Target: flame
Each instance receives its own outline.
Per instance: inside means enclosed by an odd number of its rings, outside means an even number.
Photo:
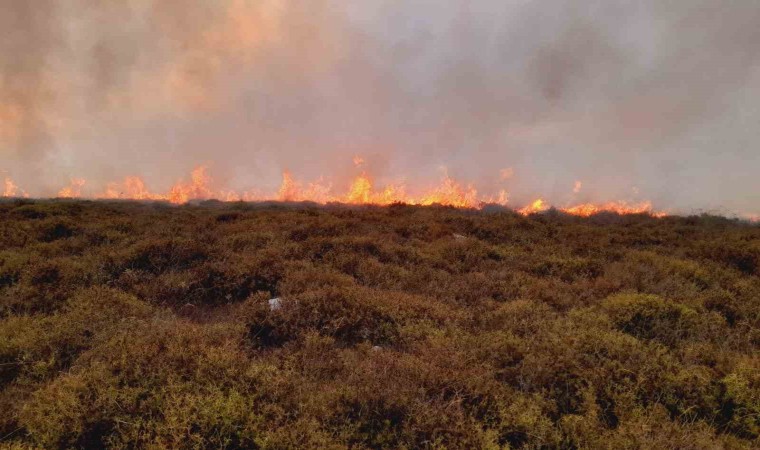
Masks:
[[[341,200],[330,195],[331,187],[329,184],[325,184],[322,178],[308,184],[307,188],[303,188],[301,182],[297,181],[289,171],[282,172],[282,181],[279,189],[277,193],[274,197],[265,195],[249,193],[240,197],[247,201],[265,200],[274,198],[280,201],[288,201],[292,202],[305,201],[310,201],[320,203],[327,203]]]
[[[127,176],[122,183],[109,183],[105,191],[96,198],[109,199],[154,200],[163,200],[178,204],[186,203],[191,200],[206,199],[218,197],[228,201],[240,200],[240,196],[233,192],[222,192],[215,194],[209,187],[212,178],[206,173],[207,166],[200,166],[192,171],[190,183],[181,181],[170,188],[169,192],[165,194],[158,194],[150,192],[143,179],[137,176]],[[68,192],[68,187],[58,193],[62,198],[64,191]]]
[[[172,187],[168,195],[168,200],[173,203],[178,204],[186,203],[190,200],[204,199],[208,199],[214,196],[209,187],[212,178],[206,174],[207,166],[200,166],[192,171],[190,183],[179,182]]]
[[[574,215],[586,217],[603,212],[612,212],[620,214],[649,214],[659,216],[665,213],[655,212],[651,202],[643,202],[636,204],[628,204],[624,202],[610,202],[597,205],[596,204],[586,203],[566,208],[561,209],[563,212]]]
[[[539,213],[548,210],[549,206],[543,199],[539,198],[528,205],[522,208],[517,210],[518,213],[525,216],[532,214]]]
[[[160,195],[151,193],[147,188],[144,181],[140,177],[134,176],[127,176],[122,183],[109,183],[105,192],[99,196],[100,198],[113,199],[153,200],[161,200],[166,198]]]
[[[12,178],[6,176],[4,179],[4,185],[3,190],[2,197],[28,197],[28,194],[17,186]]]
[[[346,202],[353,204],[365,204],[372,203],[372,183],[368,176],[365,173],[355,178],[346,197]]]
[[[303,195],[304,200],[320,203],[327,203],[339,200],[332,197],[330,194],[332,188],[330,184],[325,184],[324,180],[321,178],[316,181],[309,183],[308,187],[305,191]]]
[[[387,205],[395,203],[408,203],[406,194],[404,186],[389,185],[379,194],[378,199],[378,203],[383,205]]]
[[[81,197],[81,188],[86,184],[86,180],[82,178],[71,178],[69,186],[65,187],[58,192],[57,197],[62,198],[77,198]]]
[[[479,206],[481,202],[477,197],[477,190],[471,185],[463,186],[451,178],[446,173],[441,185],[435,188],[429,193],[423,196],[419,202],[411,202],[423,205],[439,204],[447,206],[464,207],[475,207]]]
[[[143,179],[137,176],[128,176],[122,182],[108,183],[105,191],[95,197],[108,199],[157,200],[180,204],[193,200],[216,199],[227,201],[258,201],[273,200],[298,202],[307,201],[323,204],[334,202],[353,204],[364,204],[387,205],[395,203],[404,203],[414,205],[430,205],[437,204],[462,208],[480,208],[488,204],[508,205],[509,193],[504,189],[493,195],[480,195],[473,184],[465,184],[451,177],[446,172],[438,185],[409,196],[405,184],[391,184],[378,187],[369,173],[365,169],[352,180],[344,193],[334,192],[332,184],[321,178],[309,183],[300,182],[289,170],[282,173],[282,181],[277,192],[270,194],[259,192],[241,192],[212,189],[213,179],[208,175],[207,167],[202,165],[195,168],[191,173],[189,181],[181,180],[164,193],[151,192]],[[566,214],[586,217],[602,212],[611,212],[621,214],[648,214],[660,218],[666,214],[655,210],[651,202],[629,203],[621,201],[603,203],[585,203],[559,208]],[[515,211],[525,216],[546,211],[552,206],[542,197]],[[57,196],[73,198],[81,196],[81,190],[85,183],[85,179],[73,178],[70,184],[59,192]],[[5,178],[4,196],[18,195],[20,191],[11,178]],[[358,155],[354,160],[355,166],[363,166],[366,162]],[[581,189],[582,183],[578,180],[573,187],[576,193]],[[505,168],[499,173],[504,175]],[[513,175],[509,168],[509,176]]]
[[[291,173],[285,170],[282,175],[282,183],[280,187],[278,192],[277,199],[281,201],[297,201],[301,200],[300,192],[300,188],[298,184],[294,179]]]
[[[365,172],[353,179],[348,192],[343,200],[345,203],[354,204],[366,204],[387,205],[398,202],[407,203],[413,203],[413,201],[407,197],[403,186],[389,185],[385,187],[379,192],[375,192],[372,180]]]
[[[5,177],[5,181],[3,189],[3,197],[18,197],[21,192],[22,192],[17,185],[13,181],[10,177]]]
[[[509,195],[507,191],[502,189],[499,192],[497,196],[491,196],[483,199],[482,203],[487,204],[497,204],[502,206],[506,206],[509,201]]]

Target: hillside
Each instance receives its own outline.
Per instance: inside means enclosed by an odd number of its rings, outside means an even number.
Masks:
[[[552,212],[524,217],[504,209],[480,211],[438,207],[361,207],[206,202],[177,207],[155,202],[0,201],[0,440],[17,447],[216,448],[758,448],[760,438],[760,226],[717,217],[665,217],[602,215],[583,218]]]

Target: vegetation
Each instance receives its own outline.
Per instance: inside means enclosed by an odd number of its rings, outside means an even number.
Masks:
[[[382,207],[203,203],[174,208],[161,203],[21,201],[0,202],[0,440],[10,448],[390,448],[758,448],[760,435],[760,227],[718,217],[665,217],[599,215],[583,219],[554,212],[526,217],[501,209],[479,211],[397,205]]]

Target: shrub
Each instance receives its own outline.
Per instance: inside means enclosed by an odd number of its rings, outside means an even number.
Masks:
[[[698,335],[699,331],[699,320],[697,311],[684,305],[668,301],[660,297],[652,295],[630,294],[621,294],[606,299],[602,305],[603,311],[607,314],[618,329],[637,338],[647,340],[655,340],[672,347],[682,340]]]
[[[65,220],[54,220],[44,223],[41,227],[39,233],[39,240],[46,242],[50,242],[71,237],[76,233],[76,229],[72,222]]]
[[[22,271],[28,260],[28,257],[22,253],[10,251],[0,252],[0,289],[11,286],[18,282],[22,276]]]
[[[756,264],[760,227],[713,217],[667,218],[609,215],[581,218],[555,212],[524,217],[508,211],[408,206],[370,207],[202,202],[178,207],[159,202],[0,201],[0,447],[18,448],[755,448],[759,437],[760,280]]]
[[[760,435],[760,358],[756,356],[739,361],[735,370],[721,380],[725,391],[725,401],[723,413],[727,420],[728,427],[738,435],[750,439],[758,439]]]
[[[377,344],[391,344],[398,338],[398,329],[392,318],[363,294],[362,290],[339,290],[332,287],[309,291],[287,298],[283,298],[281,307],[273,311],[267,303],[251,299],[257,304],[251,305],[252,314],[250,318],[251,336],[263,345],[278,345],[303,336],[312,330],[324,336],[328,336],[349,345],[367,341]]]

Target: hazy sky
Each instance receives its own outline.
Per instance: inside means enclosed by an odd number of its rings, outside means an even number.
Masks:
[[[199,164],[207,164],[217,184],[233,189],[276,189],[283,168],[307,180],[323,175],[340,183],[352,173],[352,155],[362,155],[379,182],[406,180],[410,185],[436,181],[445,166],[453,177],[474,182],[483,192],[506,187],[516,203],[540,195],[554,202],[651,199],[659,207],[689,212],[700,208],[760,214],[760,2],[753,0],[542,0],[403,0],[35,0],[0,0],[0,176],[9,175],[32,195],[51,195],[72,177],[85,177],[91,190],[128,175],[142,175],[154,190],[165,189]],[[513,167],[514,177],[500,182],[499,169]],[[575,180],[584,181],[580,194],[572,193]]]

